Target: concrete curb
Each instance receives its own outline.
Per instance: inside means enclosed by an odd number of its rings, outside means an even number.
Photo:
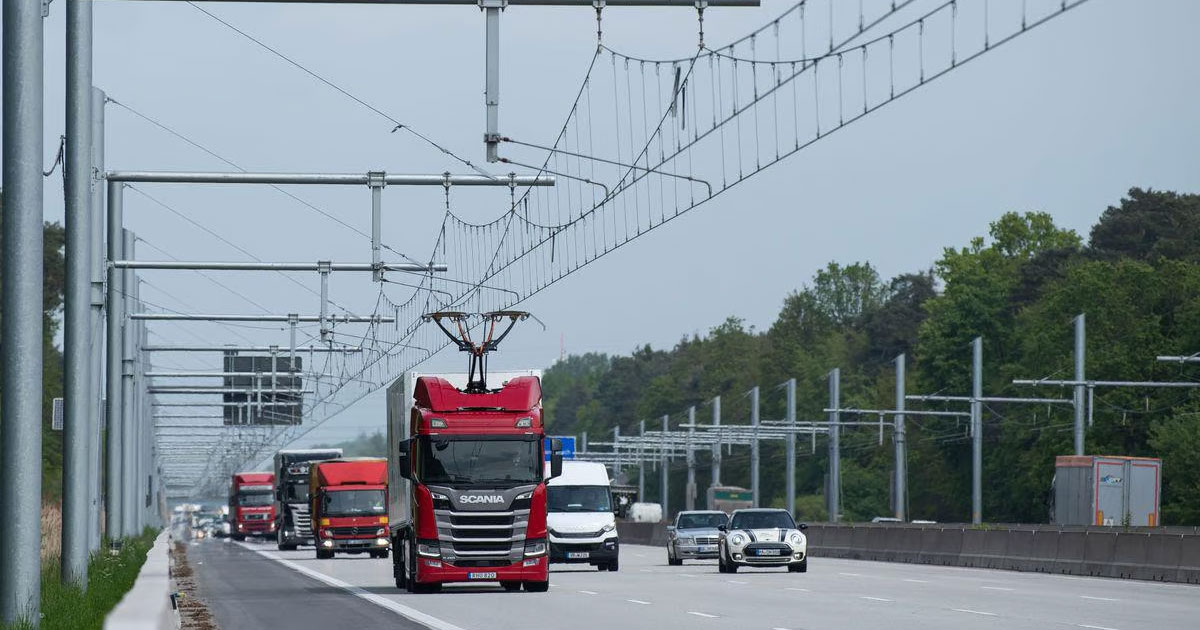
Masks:
[[[168,531],[164,530],[155,540],[133,586],[107,617],[104,624],[104,630],[176,630],[180,625],[178,616],[171,603],[170,555],[170,539]]]

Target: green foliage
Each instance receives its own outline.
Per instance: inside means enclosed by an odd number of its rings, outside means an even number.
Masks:
[[[786,296],[776,321],[760,333],[733,316],[703,336],[683,339],[667,352],[642,347],[629,356],[587,355],[567,358],[545,372],[549,427],[558,434],[588,431],[593,440],[608,439],[615,425],[628,434],[645,418],[648,428],[659,428],[664,413],[678,423],[692,404],[705,421],[712,396],[722,395],[723,424],[748,424],[747,389],[762,386],[762,418],[783,418],[785,397],[774,385],[796,378],[799,420],[824,420],[829,369],[840,365],[844,407],[889,408],[894,404],[893,358],[900,353],[908,355],[908,392],[970,393],[971,339],[984,337],[984,391],[991,396],[1070,396],[1070,390],[1012,386],[1013,378],[1070,377],[1073,372],[1072,319],[1083,311],[1087,316],[1087,368],[1089,378],[1121,380],[1195,380],[1197,367],[1156,363],[1157,354],[1192,354],[1200,349],[1200,203],[1200,196],[1132,189],[1120,206],[1106,210],[1093,230],[1087,248],[1074,231],[1058,228],[1046,212],[1005,213],[965,247],[947,248],[929,271],[903,274],[884,282],[869,263],[830,264],[816,273],[810,284]],[[1200,523],[1200,391],[1115,388],[1095,390],[1094,425],[1087,433],[1087,453],[1164,457],[1163,523]],[[1055,457],[1072,452],[1072,412],[1069,406],[986,405],[984,417],[984,517],[996,522],[1046,522]],[[965,419],[908,416],[909,517],[947,521],[966,521],[970,507],[970,446]],[[881,444],[875,428],[861,427],[842,431],[842,503],[845,519],[864,520],[892,513],[890,488],[893,460],[890,430]],[[797,464],[798,516],[812,521],[825,518],[826,449],[823,438],[812,452],[802,439]],[[762,446],[761,491],[765,504],[784,506],[782,445],[768,442]],[[747,486],[745,449],[736,449],[723,466],[724,482]],[[672,472],[672,505],[682,505],[682,477]],[[699,486],[705,486],[706,455],[700,454]],[[647,475],[648,488],[657,487],[657,473]]]
[[[59,559],[53,556],[43,565],[41,579],[41,630],[98,630],[103,627],[104,619],[132,587],[159,532],[148,528],[139,536],[125,540],[120,552],[116,556],[101,552],[91,556],[88,567],[89,586],[86,591],[62,584]],[[11,625],[8,630],[18,630],[29,625]]]

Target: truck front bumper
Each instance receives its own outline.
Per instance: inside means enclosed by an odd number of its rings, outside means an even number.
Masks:
[[[316,545],[319,549],[339,552],[352,553],[375,552],[390,549],[390,539],[385,537],[371,537],[367,538],[324,538]]]
[[[551,539],[550,548],[550,561],[554,563],[593,563],[616,561],[619,553],[619,543],[616,535],[604,540],[581,542],[577,541],[567,542]]]
[[[233,529],[233,533],[240,535],[256,535],[273,534],[276,529],[274,521],[245,521],[236,525]]]
[[[548,580],[548,557],[543,556],[535,558],[528,558],[510,565],[499,567],[459,567],[443,560],[423,557],[417,559],[416,581],[420,583],[487,582],[507,581],[520,582],[544,582]]]

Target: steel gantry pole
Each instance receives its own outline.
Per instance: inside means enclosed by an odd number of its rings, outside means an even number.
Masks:
[[[91,428],[91,336],[92,273],[90,268],[91,228],[92,126],[90,116],[92,104],[91,86],[92,0],[77,0],[66,4],[66,152],[63,163],[65,183],[65,247],[66,281],[64,301],[64,408],[61,567],[61,581],[86,590],[89,535],[89,452]]]
[[[1081,384],[1074,386],[1074,455],[1085,455],[1085,427],[1084,423],[1086,402],[1086,385]],[[1082,383],[1086,378],[1085,373],[1086,331],[1085,314],[1081,313],[1074,319],[1074,330],[1075,334],[1074,345],[1074,379]]]
[[[662,510],[664,518],[670,520],[669,505],[669,461],[665,445],[666,434],[669,430],[669,415],[662,416],[663,445],[660,449],[661,468],[660,473]]]
[[[894,516],[902,521],[907,521],[907,499],[906,436],[905,413],[896,413],[894,417],[894,431],[893,436],[895,452],[894,473],[895,477],[894,484]],[[902,353],[895,358],[895,409],[900,412],[905,411],[906,397],[906,355]]]
[[[750,424],[752,428],[751,448],[750,453],[752,507],[760,507],[760,450],[758,429],[760,417],[759,401],[760,388],[756,386],[750,390]]]
[[[982,421],[982,337],[976,337],[972,343],[972,400],[970,404],[972,436],[972,524],[978,524],[982,523],[982,436],[983,432]]]
[[[107,271],[106,308],[107,355],[105,416],[106,420],[106,459],[105,494],[106,536],[111,542],[122,538],[124,531],[122,498],[122,422],[123,326],[125,318],[123,291],[123,271],[110,266]],[[123,183],[110,181],[107,185],[107,245],[108,261],[123,259]]]
[[[795,517],[796,436],[794,432],[796,423],[796,380],[792,378],[786,382],[786,423],[789,432],[785,440],[786,477],[785,482],[785,502],[788,512]]]
[[[829,386],[830,410],[828,418],[829,448],[829,465],[827,489],[827,505],[829,512],[829,521],[835,523],[839,521],[840,501],[840,412],[840,368],[835,368],[828,374]]]
[[[90,268],[92,276],[91,328],[90,349],[91,370],[89,388],[89,478],[89,550],[99,550],[101,539],[101,511],[102,456],[101,421],[103,417],[104,383],[104,282],[105,182],[99,177],[104,171],[104,115],[105,93],[94,86],[89,93],[92,99],[91,116],[91,145],[92,160],[90,216]]]
[[[695,478],[696,466],[695,455],[693,447],[693,440],[695,429],[695,414],[696,410],[695,406],[688,407],[688,433],[686,445],[687,483],[685,489],[685,510],[695,510],[696,483]]]
[[[122,356],[121,389],[121,411],[118,417],[122,426],[121,455],[121,472],[123,517],[122,537],[136,534],[136,463],[137,437],[135,429],[135,411],[137,403],[135,393],[135,336],[136,324],[127,316],[122,324],[122,344],[118,352]],[[126,314],[136,312],[138,305],[135,299],[136,279],[132,268],[117,271],[123,278],[122,283],[123,295],[119,298],[124,301]],[[135,239],[133,232],[122,229],[123,254],[132,255]]]
[[[721,424],[721,397],[718,395],[713,398],[712,403],[713,408],[712,415],[712,424],[719,429],[717,439],[712,448],[712,475],[711,486],[721,486],[721,466],[722,454],[721,449],[722,445],[721,434],[719,428]],[[707,509],[712,509],[712,505],[707,505]]]
[[[645,420],[640,420],[640,433],[638,447],[639,471],[638,483],[639,491],[639,500],[645,501],[646,497],[645,492],[645,461],[643,453],[645,432]]]
[[[486,127],[485,136],[486,158],[489,163],[499,161],[498,146],[501,138],[498,123],[499,95],[499,57],[500,53],[499,32],[500,11],[508,4],[508,0],[479,0],[479,5],[485,12],[485,93]]]
[[[2,239],[0,243],[0,338],[2,377],[0,452],[0,512],[3,516],[3,534],[0,538],[0,625],[25,622],[36,628],[39,622],[42,471],[43,323],[43,42],[42,3],[28,0],[4,0],[2,21],[2,156],[0,160],[0,178],[3,182]]]

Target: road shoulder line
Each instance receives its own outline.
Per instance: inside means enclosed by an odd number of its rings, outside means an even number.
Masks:
[[[433,630],[465,630],[460,627],[389,599],[381,595],[368,592],[361,588],[320,572],[298,564],[265,550],[259,549],[241,541],[237,545],[289,568],[306,576],[331,586],[342,589],[360,598],[378,605],[412,621],[426,626]]]

